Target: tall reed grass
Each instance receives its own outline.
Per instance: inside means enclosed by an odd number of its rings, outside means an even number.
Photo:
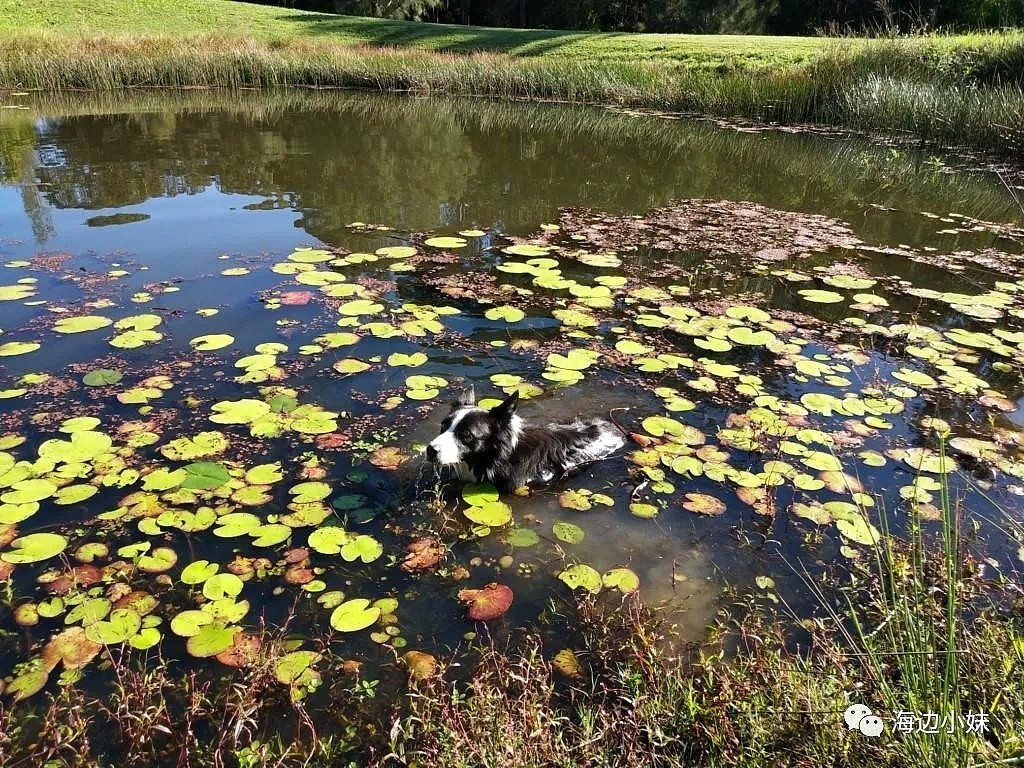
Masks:
[[[881,132],[905,132],[930,142],[977,147],[1008,154],[1024,148],[1024,42],[1018,37],[970,48],[943,47],[939,42],[914,44],[897,41],[870,41],[858,46],[836,45],[810,63],[755,71],[706,71],[656,59],[629,61],[592,61],[553,57],[514,57],[501,54],[447,54],[408,48],[357,47],[319,39],[260,40],[224,35],[171,36],[167,35],[70,37],[44,33],[16,33],[0,43],[0,88],[44,90],[106,90],[143,87],[196,87],[259,88],[294,85],[473,95],[514,99],[558,100],[621,105],[786,123],[815,123]]]

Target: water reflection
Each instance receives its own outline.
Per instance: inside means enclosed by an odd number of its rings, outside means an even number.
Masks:
[[[298,215],[295,225],[314,237],[333,243],[343,236],[343,225],[358,219],[411,230],[475,226],[516,233],[529,232],[565,205],[583,205],[613,212],[641,212],[675,198],[696,197],[753,201],[784,209],[820,212],[850,221],[865,239],[891,244],[928,241],[935,236],[934,222],[916,215],[922,210],[961,213],[994,220],[1020,220],[1021,212],[997,179],[988,175],[944,173],[939,161],[923,153],[892,150],[864,140],[830,138],[809,134],[733,132],[704,121],[633,117],[599,109],[541,105],[509,105],[470,100],[426,100],[355,93],[288,93],[145,95],[136,102],[106,104],[100,96],[76,105],[81,114],[75,117],[36,117],[20,111],[3,117],[0,137],[0,180],[24,184],[26,213],[33,219],[35,238],[44,244],[54,236],[53,225],[42,222],[51,209],[115,210],[154,199],[196,195],[208,190],[260,197],[250,208],[293,209]],[[63,106],[42,102],[38,114]],[[883,215],[871,205],[900,209]]]

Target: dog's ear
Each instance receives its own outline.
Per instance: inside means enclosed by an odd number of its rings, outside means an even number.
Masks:
[[[519,401],[519,392],[516,391],[500,404],[491,409],[490,414],[500,421],[507,421],[516,413]]]
[[[470,386],[462,390],[456,399],[451,404],[453,409],[475,405],[476,401],[475,394],[475,389],[473,385]]]

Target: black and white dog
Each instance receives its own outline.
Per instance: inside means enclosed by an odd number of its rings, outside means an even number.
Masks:
[[[469,386],[452,405],[452,411],[441,424],[443,431],[427,445],[427,458],[439,466],[458,466],[464,474],[478,482],[489,481],[502,492],[508,492],[532,482],[546,482],[556,480],[575,468],[587,463],[606,458],[625,444],[623,433],[610,422],[600,419],[562,424],[530,425],[517,415],[519,397],[517,392],[489,411],[476,405],[474,388]]]

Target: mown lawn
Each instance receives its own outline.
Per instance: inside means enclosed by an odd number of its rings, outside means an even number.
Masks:
[[[739,67],[761,68],[804,63],[822,51],[829,42],[820,38],[751,36],[594,33],[541,30],[502,29],[405,22],[302,12],[291,9],[217,0],[0,0],[0,31],[49,30],[69,34],[100,34],[113,33],[156,34],[219,33],[267,38],[327,37],[339,43],[409,47],[435,51],[466,52],[485,51],[532,57],[568,57],[590,61],[658,60],[702,68]]]

